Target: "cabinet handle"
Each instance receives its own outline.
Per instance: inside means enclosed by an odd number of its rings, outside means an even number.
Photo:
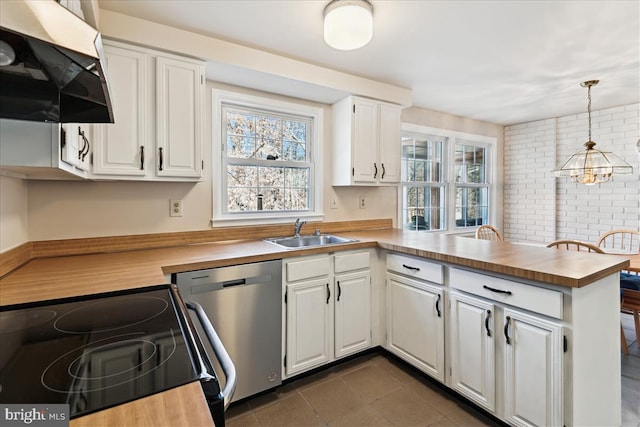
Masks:
[[[159,171],[162,171],[163,169],[163,148],[161,147],[159,147]]]
[[[491,337],[491,331],[489,328],[489,324],[491,316],[491,310],[487,310],[486,312],[485,325],[486,332],[488,337]]]
[[[82,137],[83,141],[83,147],[79,154],[79,158],[83,161],[90,150],[90,144],[89,140],[85,137],[85,132],[80,129],[80,127],[78,128],[79,132],[79,135]]]
[[[506,344],[511,344],[511,339],[509,336],[509,328],[511,320],[510,316],[507,316],[506,318],[506,322],[504,328],[504,333],[506,340]]]
[[[78,150],[78,160],[81,160],[82,158],[82,154],[85,148],[86,143],[86,139],[83,138],[83,143],[82,147]],[[82,136],[82,132],[80,127],[78,125],[78,135]]]
[[[483,288],[493,292],[500,293],[508,295],[512,295],[512,292],[510,291],[506,291],[494,288],[484,285],[483,284]]]
[[[377,165],[378,164],[374,163],[374,174],[373,178],[376,178],[377,176],[378,170]]]
[[[331,294],[330,290],[329,283],[326,284],[327,295],[326,304],[329,304]]]
[[[140,170],[144,170],[144,146],[140,146]]]
[[[381,163],[382,168],[382,172],[381,179],[384,179],[386,171],[385,168],[384,163]]]
[[[416,271],[420,271],[420,268],[418,268],[406,265],[407,264],[402,264],[403,267],[408,269]]]
[[[439,304],[441,299],[441,295],[439,294],[438,293],[435,307],[437,312],[437,316],[440,317],[441,317],[441,311],[439,307]]]
[[[339,280],[337,283],[338,291],[337,297],[337,301],[340,301],[341,293],[341,288]]]

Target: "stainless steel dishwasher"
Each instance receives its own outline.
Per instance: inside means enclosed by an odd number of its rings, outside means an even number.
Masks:
[[[281,384],[282,302],[282,273],[281,260],[270,261],[173,274],[172,278],[184,300],[196,302],[202,306],[234,363],[237,371],[237,387],[232,400],[233,402]]]

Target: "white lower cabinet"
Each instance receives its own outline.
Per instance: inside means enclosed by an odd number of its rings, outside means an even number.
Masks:
[[[358,272],[335,275],[335,290],[336,294],[334,307],[335,313],[335,323],[334,327],[335,333],[335,358],[346,356],[371,347],[371,319],[370,272],[368,270]]]
[[[444,322],[442,314],[443,294],[442,289],[399,276],[387,274],[387,305],[388,309],[387,338],[387,349],[407,361],[440,381],[444,381]]]
[[[503,418],[510,424],[520,426],[563,426],[563,420],[563,343],[562,326],[535,316],[504,308],[503,312],[504,338],[504,360],[503,364],[504,382],[504,411]]]
[[[296,283],[286,285],[286,323],[287,327],[286,340],[286,360],[285,364],[286,374],[290,376],[329,362],[331,358],[331,341],[333,334],[331,334],[333,306],[329,281],[328,277]]]
[[[495,374],[495,311],[494,304],[480,299],[452,291],[450,295],[449,327],[450,339],[450,346],[449,357],[452,388],[472,401],[491,412],[495,412],[495,387],[496,383]]]
[[[285,282],[285,355],[284,368],[286,378],[323,365],[334,360],[363,350],[371,346],[371,286],[368,251],[361,251],[317,256],[294,258],[283,262]]]
[[[442,266],[421,260],[395,255],[387,257],[387,266],[389,270],[386,281],[387,295],[387,349],[431,376],[443,382],[445,369],[444,334],[444,292],[443,287],[437,284],[442,282]],[[433,270],[432,282],[406,277],[392,272],[406,268],[410,273],[419,274]],[[396,269],[397,264],[401,268]]]
[[[528,285],[452,268],[450,272],[450,284],[449,340],[448,360],[450,365],[450,386],[464,396],[510,424],[518,426],[563,426],[564,378],[563,327],[560,321],[550,320],[543,315],[512,308],[508,302],[529,311],[538,304],[537,298],[519,299],[520,291],[527,290]],[[541,298],[553,301],[559,296],[556,291],[538,288]],[[480,292],[484,297],[468,294],[454,289],[459,285],[467,292]],[[485,298],[483,292],[495,292],[496,300]]]

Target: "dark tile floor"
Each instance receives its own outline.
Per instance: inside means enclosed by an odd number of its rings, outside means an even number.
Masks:
[[[448,394],[393,358],[374,353],[355,359],[285,385],[272,392],[230,407],[227,416],[227,427],[252,426],[343,426],[347,427],[366,426],[431,426],[435,427],[476,426],[497,426],[494,421]]]
[[[431,426],[435,427],[476,426],[498,426],[495,421],[435,385],[393,358],[373,352],[287,384],[274,391],[231,406],[227,413],[227,427],[280,426],[302,427],[311,426],[343,426],[347,427],[368,426]],[[629,348],[629,356],[622,356],[622,427],[640,427],[640,347],[637,342],[631,316],[622,314],[622,321]]]

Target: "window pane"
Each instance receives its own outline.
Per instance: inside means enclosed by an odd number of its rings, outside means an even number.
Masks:
[[[444,216],[445,208],[444,187],[404,187],[403,190],[403,222],[404,228],[414,230],[441,230],[445,229],[445,223]]]
[[[284,140],[282,144],[283,148],[282,156],[284,160],[301,161],[306,161],[306,144],[303,142],[292,141],[288,140]]]
[[[306,189],[287,189],[285,193],[285,210],[304,210],[308,209],[308,193]]]
[[[423,137],[407,137],[403,138],[402,145],[402,181],[407,182],[442,182],[442,177],[441,165],[442,163],[442,152],[443,142],[435,137]]]
[[[488,212],[488,192],[487,188],[463,188],[456,189],[456,197],[455,218],[457,227],[472,227],[484,224],[487,224]]]
[[[486,167],[485,162],[485,148],[472,145],[455,144],[455,169],[456,183],[486,183],[485,172]]]
[[[260,188],[267,187],[277,187],[281,188],[284,187],[284,168],[280,167],[260,167],[258,170],[258,180]]]

